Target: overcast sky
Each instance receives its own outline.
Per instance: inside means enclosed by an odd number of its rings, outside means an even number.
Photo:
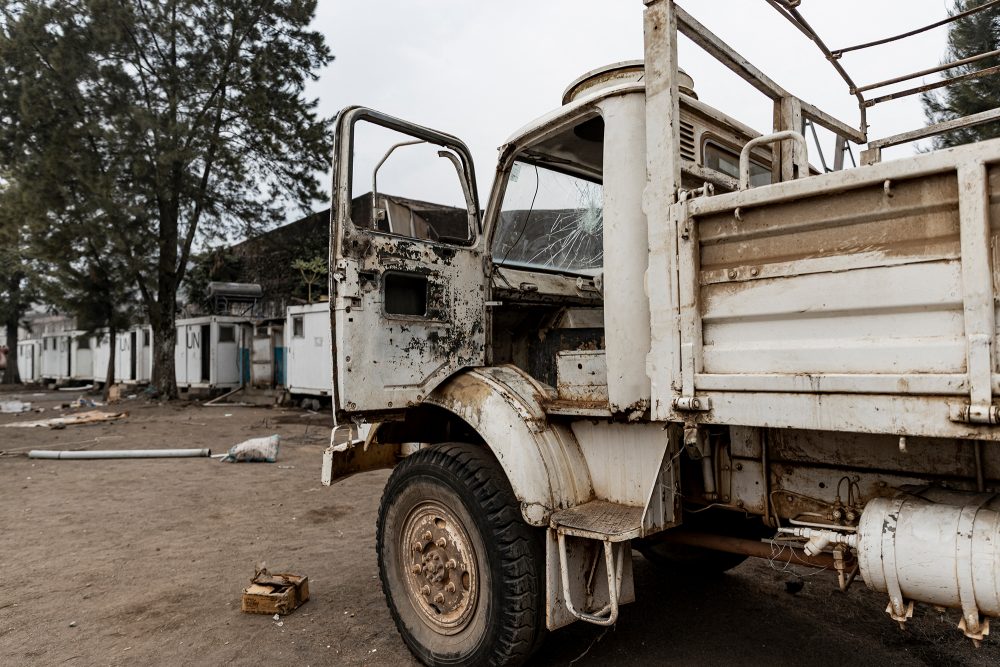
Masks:
[[[514,130],[558,106],[564,89],[576,76],[605,64],[642,57],[642,0],[507,0],[503,2],[471,2],[467,0],[320,0],[314,27],[324,33],[336,58],[307,93],[319,98],[321,112],[327,116],[348,105],[359,104],[456,135],[470,145],[476,165],[481,203],[485,203],[495,167],[496,150]],[[856,101],[819,51],[762,0],[691,0],[680,4],[789,91],[856,126],[859,118]],[[803,0],[799,9],[833,49],[920,27],[946,16],[948,0],[865,1],[851,0]],[[684,38],[680,45],[681,66],[693,77],[699,99],[766,133],[771,127],[771,103]],[[878,47],[861,55],[847,54],[842,61],[859,85],[936,65],[944,55],[946,29],[939,28],[897,46]],[[925,124],[917,96],[878,106],[869,113],[870,137],[877,138]],[[913,149],[898,149],[888,157],[905,155]]]

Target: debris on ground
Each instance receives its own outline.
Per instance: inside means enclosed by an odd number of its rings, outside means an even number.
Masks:
[[[18,400],[0,401],[0,413],[9,414],[18,414],[23,412],[27,412],[31,410],[31,402],[23,402]]]
[[[276,434],[267,437],[253,438],[240,443],[230,448],[226,456],[220,460],[226,462],[275,462],[278,454],[280,440],[280,436]]]
[[[128,413],[124,412],[106,412],[93,410],[86,412],[54,418],[24,422],[14,422],[2,425],[6,427],[22,428],[39,427],[45,427],[59,429],[69,426],[94,423],[115,421],[127,417]]]
[[[81,396],[76,400],[70,403],[69,406],[70,408],[99,407],[103,407],[105,404]]]
[[[243,591],[241,609],[244,613],[272,614],[275,621],[280,620],[280,615],[290,613],[309,599],[308,577],[291,574],[270,574],[266,568],[257,570],[249,586]]]
[[[89,384],[81,386],[59,387],[57,391],[67,391],[65,392],[74,391],[85,391],[93,389],[94,385],[92,384]]]

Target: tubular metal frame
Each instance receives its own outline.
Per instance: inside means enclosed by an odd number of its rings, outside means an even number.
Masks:
[[[1000,73],[1000,64],[964,73],[927,84],[866,99],[864,93],[890,85],[967,65],[1000,55],[1000,50],[989,51],[921,70],[862,86],[857,85],[840,61],[845,53],[858,51],[898,41],[956,21],[990,8],[1000,6],[1000,0],[989,0],[978,6],[956,13],[936,22],[902,33],[869,42],[831,50],[798,10],[803,0],[764,0],[777,12],[807,37],[814,42],[847,85],[850,93],[858,99],[860,118],[858,133],[841,133],[816,118],[803,107],[803,116],[858,144],[868,142],[870,149],[892,146],[962,128],[969,127],[996,119],[1000,111],[1000,107],[877,140],[867,141],[867,109],[875,105],[950,85],[960,81],[988,76]],[[683,22],[679,14],[679,28]]]

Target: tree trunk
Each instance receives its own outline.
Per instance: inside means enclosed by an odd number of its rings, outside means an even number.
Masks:
[[[168,313],[162,313],[157,323],[153,325],[153,374],[152,383],[162,399],[174,399],[178,397],[178,393],[176,385],[175,358],[176,330],[175,319],[172,311]]]
[[[117,328],[113,325],[109,327],[110,347],[109,359],[106,374],[106,378],[103,393],[103,401],[108,402],[111,387],[115,384],[115,372],[117,345]]]
[[[17,344],[18,320],[16,313],[9,316],[6,325],[6,345],[8,349],[7,355],[6,366],[3,375],[3,384],[20,384],[18,365]]]

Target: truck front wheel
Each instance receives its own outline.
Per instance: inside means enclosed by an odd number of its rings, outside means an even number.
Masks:
[[[543,533],[525,524],[506,476],[490,452],[483,447],[458,443],[437,445],[417,451],[397,465],[383,492],[377,524],[377,544],[381,581],[387,604],[400,634],[413,654],[426,665],[516,665],[528,658],[544,632]]]

